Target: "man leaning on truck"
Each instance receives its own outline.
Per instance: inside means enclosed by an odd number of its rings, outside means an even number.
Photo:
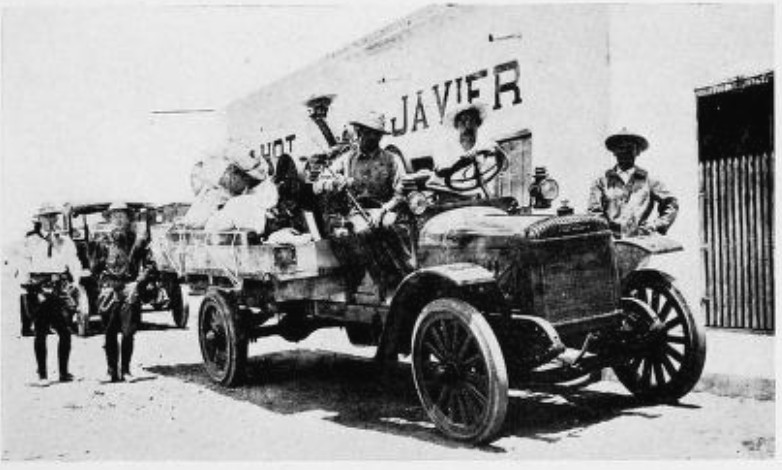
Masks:
[[[624,127],[621,131],[608,137],[605,142],[607,149],[613,153],[616,159],[616,165],[608,170],[592,184],[589,200],[589,212],[604,216],[615,235],[622,237],[631,237],[647,235],[655,233],[665,234],[673,223],[677,215],[679,207],[677,199],[660,180],[650,175],[648,171],[635,165],[635,159],[649,147],[647,139],[640,135],[631,133]],[[657,203],[657,218],[650,218]]]

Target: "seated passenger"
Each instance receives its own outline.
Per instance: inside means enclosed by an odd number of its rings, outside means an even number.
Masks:
[[[312,210],[313,198],[311,186],[307,185],[300,176],[294,160],[290,155],[284,154],[279,157],[274,174],[274,183],[277,187],[278,196],[278,204],[270,210],[271,217],[267,222],[267,229],[271,233],[288,227],[298,233],[305,233],[309,231],[303,210]]]
[[[265,159],[261,158],[261,162],[255,170],[253,176],[261,182],[248,190],[243,194],[229,199],[222,208],[208,219],[205,225],[205,230],[211,231],[248,230],[261,234],[266,233],[267,212],[278,203],[278,197],[277,187],[269,176],[270,170],[270,165]]]

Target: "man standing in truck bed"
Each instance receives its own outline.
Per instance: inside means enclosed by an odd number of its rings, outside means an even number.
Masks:
[[[390,226],[390,214],[404,199],[402,192],[402,178],[406,171],[400,156],[380,148],[380,140],[387,134],[384,117],[374,112],[368,113],[350,122],[356,132],[357,145],[339,157],[322,173],[314,188],[315,194],[349,191],[355,202],[350,202],[347,214],[352,223],[352,236],[334,238],[337,255],[346,263],[358,263],[367,268],[377,284],[381,286],[381,297],[385,286],[397,285],[411,269],[410,257],[399,235]],[[361,279],[364,269],[350,271],[358,276],[350,281],[355,286]]]

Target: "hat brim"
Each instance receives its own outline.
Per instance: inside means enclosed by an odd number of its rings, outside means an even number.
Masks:
[[[471,103],[469,104],[463,104],[454,109],[447,114],[446,120],[452,127],[456,127],[456,119],[463,113],[471,110],[475,110],[478,114],[482,122],[486,120],[487,112],[486,105],[479,103]]]
[[[372,126],[373,125],[368,125],[358,121],[350,121],[349,124],[353,126],[363,127],[364,128],[373,130],[384,135],[389,135],[391,134],[387,130]]]
[[[635,134],[617,134],[610,136],[606,139],[605,144],[606,148],[611,151],[625,142],[631,142],[636,145],[641,152],[647,150],[649,146],[647,139],[642,136]]]

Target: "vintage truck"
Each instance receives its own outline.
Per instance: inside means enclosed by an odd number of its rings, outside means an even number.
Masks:
[[[650,256],[682,249],[676,242],[661,236],[617,240],[602,218],[584,214],[535,214],[511,198],[459,197],[460,193],[484,186],[505,167],[501,156],[489,154],[465,160],[445,177],[445,185],[435,185],[426,170],[407,176],[405,182],[407,205],[399,211],[396,227],[404,227],[414,269],[396,285],[381,285],[367,275],[356,292],[348,288],[348,269],[335,256],[333,234],[324,233],[318,217],[308,217],[311,233],[288,243],[274,243],[257,234],[239,231],[214,233],[170,227],[152,238],[159,268],[204,296],[196,325],[206,371],[213,381],[230,387],[240,383],[245,373],[249,342],[276,334],[290,341],[300,341],[319,328],[343,327],[354,344],[377,346],[377,359],[382,364],[410,354],[414,381],[422,406],[439,431],[456,440],[479,444],[495,439],[501,431],[507,409],[509,388],[522,389],[538,384],[572,382],[609,367],[630,392],[644,400],[676,400],[687,394],[702,376],[706,347],[703,329],[695,319],[674,279],[667,273],[645,267]]]

